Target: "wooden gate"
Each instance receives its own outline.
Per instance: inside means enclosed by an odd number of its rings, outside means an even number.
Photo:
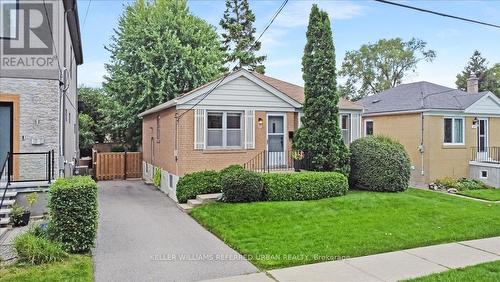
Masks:
[[[114,152],[112,153],[98,153],[94,154],[95,158],[94,163],[95,176],[97,180],[111,180],[115,179],[138,178],[142,177],[142,152]]]

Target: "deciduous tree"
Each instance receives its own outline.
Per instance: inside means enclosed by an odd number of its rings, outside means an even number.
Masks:
[[[403,78],[411,72],[415,71],[418,63],[422,60],[432,62],[436,56],[435,50],[426,49],[427,43],[421,40],[414,38],[406,42],[399,38],[393,39],[382,39],[374,44],[363,44],[359,50],[347,51],[339,74],[347,78],[347,82],[342,88],[345,95],[352,100],[358,100],[369,95],[375,94],[398,85],[402,83]]]
[[[111,62],[105,66],[108,73],[104,86],[106,92],[112,99],[113,104],[110,108],[114,113],[110,127],[114,134],[125,142],[133,149],[141,142],[141,120],[136,116],[141,112],[173,98],[220,76],[223,71],[223,54],[215,28],[203,20],[195,16],[189,11],[185,0],[158,0],[154,1],[139,0],[126,7],[119,20],[118,25],[107,49],[111,54]]]

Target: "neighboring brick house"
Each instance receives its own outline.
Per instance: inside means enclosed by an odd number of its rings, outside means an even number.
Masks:
[[[411,184],[422,186],[440,178],[449,177],[459,178],[468,177],[479,179],[492,186],[500,187],[500,99],[490,92],[484,92],[478,93],[478,80],[474,76],[469,79],[467,92],[462,91],[427,82],[420,82],[403,84],[375,95],[361,99],[358,103],[364,107],[363,121],[364,127],[364,135],[384,135],[396,139],[404,145],[410,156],[412,167]]]
[[[142,142],[145,178],[151,178],[154,166],[162,169],[162,187],[175,199],[175,187],[178,177],[190,172],[206,170],[219,170],[232,164],[243,165],[265,152],[268,167],[290,167],[290,153],[293,133],[300,125],[300,118],[304,94],[302,87],[260,74],[242,69],[231,74],[222,81],[209,95],[204,95],[220,81],[216,80],[142,113],[138,116],[143,117]],[[347,144],[360,137],[362,107],[342,98],[339,103],[339,118],[344,139]]]
[[[48,175],[47,168],[48,156],[31,154],[55,151],[52,162],[50,178],[72,175],[74,165],[78,157],[78,129],[77,66],[83,63],[78,13],[76,0],[19,1],[11,0],[0,3],[2,15],[9,15],[10,19],[3,21],[0,30],[0,156],[2,164],[8,152],[19,153],[31,153],[27,155],[14,155],[10,162],[11,180],[25,180],[46,179]],[[5,173],[0,181],[4,181]]]

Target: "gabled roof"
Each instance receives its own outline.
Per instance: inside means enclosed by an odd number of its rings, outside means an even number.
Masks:
[[[223,84],[230,81],[230,76],[238,77],[243,75],[248,77],[252,77],[258,79],[258,82],[261,83],[269,89],[286,98],[292,103],[299,107],[305,101],[304,88],[300,86],[281,80],[261,74],[243,69],[234,72],[220,83]],[[181,103],[195,98],[198,96],[203,94],[210,90],[215,84],[219,82],[221,78],[205,84],[164,103],[139,114],[139,117],[154,113]],[[363,108],[359,105],[344,98],[340,98],[338,105],[340,109],[351,110],[362,110]],[[201,91],[205,89],[206,87],[206,91]]]
[[[490,92],[483,92],[476,94],[472,94],[459,90],[424,81],[412,83],[403,84],[374,95],[366,97],[358,101],[365,109],[365,114],[384,113],[407,111],[440,110],[464,110]]]

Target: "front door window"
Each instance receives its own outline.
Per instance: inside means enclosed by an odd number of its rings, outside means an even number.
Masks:
[[[271,167],[281,166],[285,164],[285,139],[284,116],[268,116],[268,162]]]

